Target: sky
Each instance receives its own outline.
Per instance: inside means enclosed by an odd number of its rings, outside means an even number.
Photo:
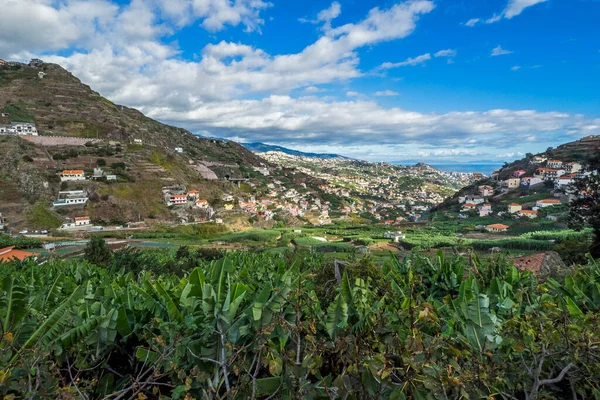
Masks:
[[[281,0],[0,0],[0,59],[26,60],[35,56],[61,65],[112,102],[137,108],[151,117],[201,135],[245,142],[259,141],[305,151],[335,153],[371,161],[419,160],[426,162],[508,161],[592,134],[600,134],[600,0],[583,0]]]

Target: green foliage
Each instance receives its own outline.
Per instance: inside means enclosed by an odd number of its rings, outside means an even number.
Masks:
[[[106,266],[110,261],[112,257],[112,251],[103,238],[97,235],[93,235],[88,243],[85,248],[84,253],[84,258],[89,262],[96,265],[101,266]]]
[[[434,399],[441,398],[527,398],[594,398],[600,389],[597,377],[600,371],[600,269],[595,262],[573,268],[563,279],[543,282],[499,259],[482,262],[475,256],[468,260],[439,253],[433,258],[414,256],[389,260],[381,270],[368,259],[356,260],[345,266],[338,281],[334,274],[329,297],[316,295],[322,284],[323,259],[311,253],[286,253],[284,257],[262,253],[231,253],[219,260],[199,260],[193,248],[181,247],[170,258],[160,252],[136,253],[114,257],[109,267],[52,260],[42,266],[32,262],[4,264],[0,272],[0,324],[0,397],[64,398],[65,393],[84,398],[164,398],[249,399],[268,398],[297,399],[348,398]],[[164,264],[183,265],[195,258],[196,265],[176,275]]]
[[[0,248],[8,247],[10,246],[14,246],[19,249],[23,249],[41,247],[42,243],[39,239],[35,238],[23,237],[13,237],[9,235],[4,234],[0,234]]]
[[[55,213],[47,209],[46,204],[42,201],[38,201],[40,202],[35,203],[27,213],[27,220],[29,225],[35,228],[44,229],[52,229],[60,227],[62,223],[61,218]]]

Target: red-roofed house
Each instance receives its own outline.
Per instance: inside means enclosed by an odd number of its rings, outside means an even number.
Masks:
[[[486,230],[490,232],[506,232],[509,228],[509,226],[501,224],[493,224],[486,226]]]
[[[209,206],[209,202],[207,200],[203,199],[198,199],[196,202],[196,207],[201,208],[208,208]]]
[[[527,217],[531,219],[536,218],[537,218],[538,214],[538,211],[532,210],[520,210],[517,215],[520,217]]]
[[[15,245],[0,249],[0,263],[4,262],[8,262],[16,260],[22,261],[27,258],[32,257],[36,258],[40,254],[15,249]]]
[[[526,171],[524,170],[517,170],[513,172],[513,176],[519,178],[525,175]]]
[[[60,177],[61,181],[79,181],[84,180],[86,179],[83,170],[63,170]]]
[[[562,204],[560,203],[562,202],[558,199],[545,199],[541,200],[538,200],[536,203],[536,207],[541,208],[558,205]]]

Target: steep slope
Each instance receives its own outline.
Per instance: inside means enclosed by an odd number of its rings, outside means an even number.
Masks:
[[[115,104],[104,98],[60,66],[55,64],[43,64],[37,67],[20,64],[15,66],[0,68],[0,112],[9,114],[11,121],[28,122],[35,122],[41,135],[52,136],[65,136],[117,140],[130,142],[138,138],[142,143],[161,148],[185,147],[195,149],[197,157],[207,161],[234,162],[242,162],[248,165],[259,165],[261,160],[235,142],[225,145],[221,141],[198,138],[187,130],[163,124],[147,117],[137,110]],[[40,80],[39,73],[45,74]]]
[[[162,186],[179,185],[198,190],[201,198],[219,201],[223,193],[238,194],[240,189],[226,178],[252,178],[257,186],[266,185],[266,179],[251,168],[264,165],[265,161],[235,142],[198,138],[186,130],[166,125],[146,117],[137,110],[111,103],[60,66],[53,64],[43,64],[37,67],[19,64],[0,68],[0,125],[18,121],[36,123],[40,137],[0,136],[0,211],[8,221],[11,229],[30,228],[51,228],[61,224],[65,217],[88,215],[97,221],[112,222],[147,220],[164,221],[177,221],[180,215],[167,207],[163,200]],[[59,190],[86,189],[91,197],[85,209],[50,210]],[[64,169],[80,169],[91,175],[95,167],[101,165],[106,173],[118,175],[114,182],[94,181],[60,183],[59,174]]]

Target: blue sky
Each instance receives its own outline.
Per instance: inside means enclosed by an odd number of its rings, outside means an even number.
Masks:
[[[277,144],[303,150],[333,152],[374,161],[421,160],[431,162],[486,160],[494,162],[513,159],[591,134],[600,134],[600,39],[600,0],[454,0],[370,1],[348,0],[329,1],[227,0],[0,0],[0,7],[8,12],[0,29],[0,58],[21,59],[36,56],[61,64],[112,101],[138,108],[152,117],[204,135]]]

